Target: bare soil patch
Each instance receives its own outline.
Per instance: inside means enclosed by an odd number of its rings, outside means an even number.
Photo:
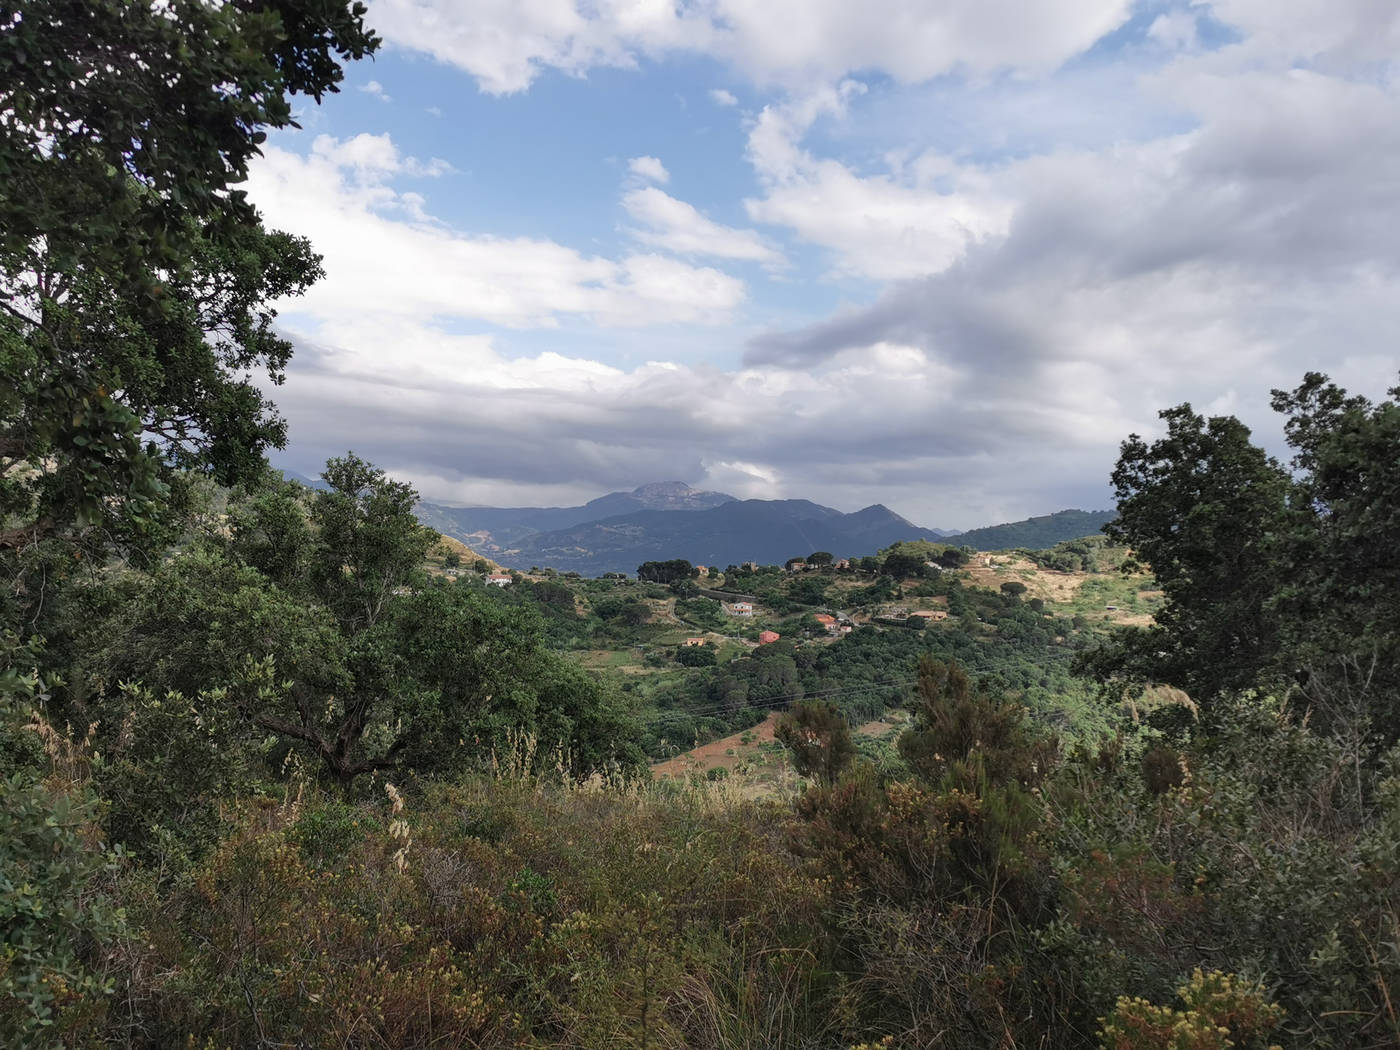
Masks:
[[[757,726],[705,744],[660,763],[653,765],[652,769],[654,778],[675,777],[684,778],[693,772],[705,773],[710,769],[722,766],[731,770],[747,757],[759,751],[761,744],[774,740],[774,733],[779,714],[774,712]],[[745,744],[742,739],[748,734],[752,734],[751,742]]]

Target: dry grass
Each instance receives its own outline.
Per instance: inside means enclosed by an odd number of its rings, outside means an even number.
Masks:
[[[1028,597],[1038,597],[1053,603],[1068,603],[1073,601],[1076,594],[1087,578],[1088,574],[1056,571],[1040,568],[1028,559],[1021,557],[1001,555],[992,557],[993,565],[989,567],[976,563],[963,570],[973,585],[997,591],[1004,582],[1018,581],[1026,584]]]

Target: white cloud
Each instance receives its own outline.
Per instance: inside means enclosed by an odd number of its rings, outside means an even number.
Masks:
[[[1199,0],[1215,18],[1241,31],[1245,38],[1242,49],[1251,58],[1268,57],[1283,67],[1296,60],[1312,60],[1334,68],[1357,63],[1393,63],[1400,52],[1400,8],[1390,0]]]
[[[425,162],[402,155],[387,133],[376,135],[362,133],[348,139],[338,140],[328,135],[319,136],[311,142],[313,156],[323,159],[336,168],[347,169],[363,180],[380,180],[389,176],[438,177],[452,171],[451,165],[438,157]]]
[[[788,227],[804,240],[831,250],[836,272],[878,279],[900,279],[940,271],[955,263],[972,244],[1004,234],[1011,210],[985,177],[972,170],[961,171],[939,156],[927,154],[903,171],[861,176],[837,160],[816,158],[801,147],[801,139],[818,117],[843,115],[848,101],[865,90],[858,82],[847,81],[836,88],[828,88],[764,110],[750,131],[749,154],[766,195],[746,202],[749,217],[756,222]]]
[[[553,241],[476,235],[453,230],[425,215],[423,197],[395,189],[394,178],[443,173],[445,165],[403,157],[388,136],[361,135],[349,140],[318,137],[308,157],[270,146],[251,173],[248,192],[271,226],[308,236],[323,255],[327,277],[287,308],[322,321],[378,315],[406,318],[473,319],[511,326],[550,325],[567,316],[585,317],[603,325],[638,325],[664,322],[711,323],[724,320],[745,298],[743,283],[717,270],[692,266],[652,254],[633,254],[616,260],[586,255]]]
[[[958,70],[980,74],[1010,69],[1044,73],[1080,53],[1129,17],[1130,0],[949,0],[933,5],[924,0],[876,0],[857,6],[845,0],[720,0],[678,4],[670,0],[481,0],[374,0],[370,20],[391,44],[421,51],[470,72],[482,90],[497,95],[525,90],[545,67],[579,75],[596,66],[629,67],[640,57],[695,52],[728,61],[759,82],[808,85],[860,70],[880,70],[907,84]]]
[[[1196,18],[1193,12],[1186,10],[1174,10],[1159,15],[1149,26],[1148,37],[1170,50],[1193,50],[1198,44],[1198,30]]]
[[[651,156],[632,157],[628,162],[628,168],[630,173],[643,179],[662,184],[669,182],[670,177],[669,173],[659,159]]]
[[[782,255],[754,231],[724,226],[709,219],[688,203],[670,196],[655,187],[650,186],[626,192],[621,201],[629,215],[642,226],[632,234],[644,243],[681,255],[705,256],[759,262],[772,266],[782,262]]]
[[[718,88],[709,90],[709,96],[714,103],[723,107],[732,107],[737,106],[738,102],[737,97],[727,90]]]
[[[371,80],[359,88],[360,91],[374,96],[387,103],[392,101],[392,96],[388,95],[380,82],[376,80]]]
[[[1123,19],[1127,4],[1042,5],[994,3],[883,4],[875,14],[818,0],[793,17],[793,4],[574,3],[568,0],[450,6],[443,0],[377,0],[376,12],[424,12],[436,23],[385,32],[469,70],[487,91],[523,90],[544,67],[574,72],[684,51],[714,55],[785,93],[748,124],[747,157],[759,181],[747,215],[828,252],[832,274],[893,282],[860,306],[815,324],[754,339],[744,366],[729,371],[692,362],[604,363],[596,326],[675,321],[657,343],[690,324],[731,316],[745,288],[722,272],[681,263],[673,255],[765,261],[774,249],[754,231],[723,225],[656,186],[626,181],[622,203],[646,252],[594,257],[548,240],[489,238],[444,228],[399,182],[431,168],[400,156],[387,136],[325,141],[304,158],[270,149],[251,187],[273,224],[312,235],[331,275],[290,320],[320,347],[303,346],[277,399],[293,422],[293,445],[326,454],[352,446],[442,497],[501,504],[557,503],[672,476],[747,496],[806,496],[849,510],[879,500],[923,524],[956,528],[1109,501],[1106,477],[1124,435],[1155,430],[1157,409],[1183,401],[1240,414],[1264,441],[1280,445],[1266,392],[1317,368],[1372,396],[1393,382],[1397,366],[1400,191],[1400,11],[1391,0],[1213,0],[1165,10],[1112,53],[1034,81]],[[457,335],[464,317],[517,327],[559,325],[557,343],[540,353],[541,334]],[[989,85],[954,115],[924,101]],[[1212,50],[1211,18],[1233,27],[1241,40]],[[951,71],[911,99],[898,86]],[[888,115],[900,98],[913,137]],[[844,73],[870,70],[870,91]],[[882,105],[887,124],[867,120]]]
[[[984,521],[982,510],[967,519],[912,482],[909,468],[945,472],[950,482],[968,477],[956,460],[967,418],[959,404],[970,393],[964,377],[933,364],[919,348],[882,343],[840,356],[806,373],[766,369],[720,370],[655,361],[624,370],[555,352],[514,359],[500,352],[492,338],[452,335],[408,318],[367,324],[345,319],[324,327],[316,344],[300,347],[286,385],[277,390],[278,403],[293,421],[292,448],[299,469],[312,470],[318,461],[351,447],[396,475],[417,481],[427,498],[506,505],[576,501],[647,480],[681,478],[747,498],[815,497],[851,511],[880,500],[933,525],[968,525]],[[901,491],[892,493],[889,478],[898,477]]]

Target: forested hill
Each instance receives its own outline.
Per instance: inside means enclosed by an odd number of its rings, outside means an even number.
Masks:
[[[971,530],[958,535],[957,544],[980,550],[1001,550],[1013,548],[1045,549],[1066,541],[1096,534],[1117,516],[1115,511],[1087,511],[1072,509],[1020,521]]]

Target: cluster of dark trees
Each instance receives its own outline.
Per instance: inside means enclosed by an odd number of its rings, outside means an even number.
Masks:
[[[650,561],[642,563],[637,570],[638,578],[643,581],[667,584],[699,576],[699,571],[686,559],[672,559],[664,561]]]

